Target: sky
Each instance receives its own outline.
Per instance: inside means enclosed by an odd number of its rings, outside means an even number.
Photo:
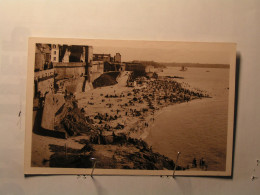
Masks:
[[[137,44],[129,44],[129,40],[126,44],[115,44],[115,46],[109,45],[102,46],[102,45],[93,46],[93,53],[101,53],[110,54],[113,56],[117,53],[121,53],[122,61],[125,62],[135,60],[153,61],[160,62],[177,62],[181,63],[185,62],[190,63],[221,64],[230,64],[230,62],[234,57],[234,44],[214,43],[198,43],[164,42],[151,42],[151,44],[145,42],[144,44],[140,43],[141,41]]]
[[[236,57],[236,44],[232,43],[218,43],[196,42],[184,42],[162,41],[145,41],[123,40],[111,40],[79,39],[49,39],[49,37],[47,41],[53,44],[58,43],[58,44],[77,45],[87,45],[93,47],[93,53],[100,54],[110,54],[113,56],[117,53],[121,53],[122,62],[126,62],[135,60],[146,61],[151,61],[169,63],[173,62],[178,63],[190,63],[213,64],[234,64]],[[37,38],[37,42],[46,42],[46,39],[42,38]]]

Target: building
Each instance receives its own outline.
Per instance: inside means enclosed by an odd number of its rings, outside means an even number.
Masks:
[[[54,84],[54,72],[52,60],[51,56],[52,50],[52,46],[49,44],[36,44],[35,51],[35,58],[34,77],[34,97],[42,97],[47,93],[52,90],[53,90]]]
[[[121,54],[120,53],[116,53],[116,55],[114,57],[114,62],[119,63],[121,63]]]
[[[84,91],[87,87],[87,82],[91,77],[90,70],[91,72],[91,64],[93,60],[93,48],[89,46],[60,45],[56,44],[36,44],[35,53],[34,85],[34,98],[33,105],[34,129],[40,130],[44,133],[61,137],[65,137],[65,133],[60,132],[55,130],[55,117],[58,110],[64,105],[65,101],[64,96],[67,94],[72,94]],[[98,71],[103,70],[103,66],[94,66]]]
[[[34,70],[37,72],[38,71],[46,70],[52,68],[51,65],[51,45],[49,44],[36,44],[35,53],[35,66]]]
[[[109,62],[113,62],[113,57],[112,59],[111,54],[93,54],[93,61],[98,61]]]
[[[86,83],[86,81],[90,81],[91,74],[90,73],[91,66],[93,59],[93,50],[92,46],[65,45],[51,44],[36,44],[35,55],[35,71],[34,75],[35,91],[35,96],[40,94],[41,97],[48,93],[49,91],[54,90],[54,92],[59,92],[64,93],[65,91],[69,91],[73,93],[77,91],[84,91],[84,87]],[[98,68],[99,72],[103,72],[102,71]]]
[[[117,54],[113,57],[111,57],[111,54],[93,54],[93,61],[103,61],[104,65],[103,66],[104,68],[104,72],[117,71],[124,71],[125,69],[125,64],[121,63],[121,54],[119,53],[115,53]]]
[[[67,48],[63,49],[65,50],[64,53],[64,55],[59,57],[63,60],[61,62],[65,63],[69,63],[71,61],[69,59],[71,54],[70,50]],[[62,51],[61,56],[63,53]]]
[[[125,70],[128,71],[144,72],[145,72],[146,68],[145,67],[142,63],[132,62],[127,62],[125,66]]]
[[[104,62],[102,61],[92,61],[90,66],[89,67],[89,81],[92,82],[104,73]]]
[[[59,45],[57,44],[52,44],[51,47],[51,60],[53,63],[58,62],[59,62]]]
[[[59,79],[73,78],[81,76],[84,76],[88,77],[89,75],[89,68],[93,59],[93,48],[90,46],[85,46],[65,45],[60,45],[59,48],[59,61],[54,63],[56,76],[56,79],[61,80]]]

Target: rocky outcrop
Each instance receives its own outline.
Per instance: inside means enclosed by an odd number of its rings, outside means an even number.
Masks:
[[[101,76],[94,80],[93,85],[94,88],[102,87],[107,86],[113,85],[117,84],[117,81],[116,80],[118,76],[121,73],[119,72],[107,72],[109,73],[105,73],[101,75]]]
[[[74,136],[82,134],[88,134],[90,130],[95,128],[86,120],[86,119],[84,115],[84,111],[83,109],[79,109],[77,105],[77,101],[75,100],[74,96],[68,96],[67,95],[65,104],[56,112],[55,117],[55,129],[59,131],[65,131],[67,134],[67,136]]]

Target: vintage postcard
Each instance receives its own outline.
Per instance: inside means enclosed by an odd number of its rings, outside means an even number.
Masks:
[[[235,82],[236,44],[232,43],[169,42],[165,41],[138,41],[104,40],[61,39],[49,38],[30,38],[29,43],[26,118],[25,163],[25,174],[90,174],[95,163],[94,175],[173,175],[174,169],[176,175],[184,175],[227,176],[231,175],[232,165],[234,107],[235,91]]]

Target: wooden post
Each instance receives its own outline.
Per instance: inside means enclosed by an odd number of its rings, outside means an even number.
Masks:
[[[177,154],[177,157],[174,169],[173,174],[173,179],[175,176],[175,172],[178,165],[178,161],[180,153],[179,151]]]
[[[67,146],[65,142],[65,157],[67,160]]]

